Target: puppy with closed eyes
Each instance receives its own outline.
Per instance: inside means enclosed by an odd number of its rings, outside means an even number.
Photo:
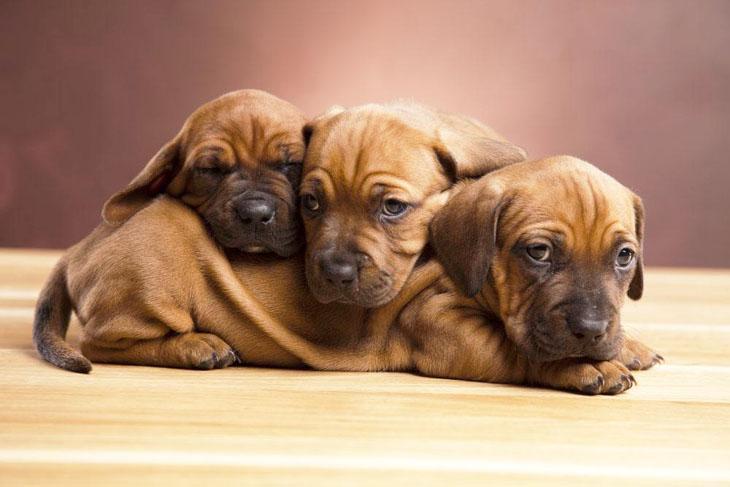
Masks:
[[[269,252],[285,258],[297,252],[304,241],[296,202],[304,150],[302,129],[306,119],[296,107],[263,91],[241,90],[223,96],[200,107],[186,121],[181,131],[151,159],[144,169],[124,189],[110,198],[103,208],[103,223],[65,254],[53,272],[38,301],[33,338],[42,357],[57,366],[80,373],[92,369],[89,360],[63,342],[72,309],[85,327],[82,349],[87,357],[99,361],[208,368],[229,365],[235,359],[231,347],[213,335],[195,332],[196,317],[185,295],[195,295],[195,286],[186,277],[186,273],[196,274],[198,256],[174,233],[164,233],[165,216],[146,224],[145,217],[136,218],[159,193],[176,199],[197,214],[205,226],[202,238],[212,236],[218,246],[248,252]],[[175,287],[183,286],[182,295],[175,296]],[[187,226],[171,217],[183,230]]]

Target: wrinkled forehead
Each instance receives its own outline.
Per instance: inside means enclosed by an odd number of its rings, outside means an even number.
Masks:
[[[342,114],[319,130],[315,131],[307,153],[304,170],[306,179],[330,179],[333,186],[361,190],[366,193],[378,186],[401,187],[405,190],[420,194],[429,192],[439,176],[438,163],[428,135],[396,117],[385,113],[370,113],[357,112]]]
[[[240,157],[256,159],[267,159],[276,160],[284,158],[299,162],[303,159],[304,149],[302,130],[305,120],[296,108],[285,102],[275,103],[268,101],[264,103],[249,99],[235,99],[217,100],[196,111],[188,120],[183,131],[183,143],[186,151],[190,152],[205,146],[218,147],[225,151],[233,151]]]
[[[575,246],[581,243],[590,243],[603,247],[610,246],[616,239],[635,240],[635,214],[632,194],[622,185],[602,172],[563,170],[540,172],[524,179],[514,186],[514,202],[506,213],[514,225],[516,222],[526,236],[558,236],[566,241],[569,246]]]

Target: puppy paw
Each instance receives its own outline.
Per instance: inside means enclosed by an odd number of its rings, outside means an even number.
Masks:
[[[655,365],[664,361],[663,357],[639,341],[630,337],[626,337],[623,345],[617,359],[619,361],[631,370],[645,370],[650,368]]]
[[[234,364],[238,361],[238,357],[236,353],[228,344],[218,337],[212,334],[198,333],[191,333],[184,336],[185,338],[180,345],[184,353],[187,364],[192,368],[202,370],[207,370],[224,368]]]
[[[543,365],[539,375],[538,382],[542,385],[558,389],[562,389],[587,395],[614,395],[625,391],[632,387],[636,382],[630,371],[620,362],[616,360],[597,362],[564,361]]]

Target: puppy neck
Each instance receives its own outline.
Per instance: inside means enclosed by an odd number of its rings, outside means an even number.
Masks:
[[[490,272],[489,278],[482,288],[473,298],[485,315],[491,320],[502,321],[500,314],[499,298],[495,288],[493,279]]]

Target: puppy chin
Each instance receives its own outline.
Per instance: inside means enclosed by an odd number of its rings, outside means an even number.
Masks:
[[[579,348],[573,348],[563,343],[552,343],[544,344],[535,339],[519,342],[515,342],[520,352],[529,359],[532,363],[544,363],[567,359],[581,359],[595,361],[602,361],[614,359],[620,350],[621,340],[621,336],[611,338],[608,342],[598,346],[587,349]]]
[[[590,359],[602,361],[615,359],[620,352],[623,342],[623,333],[616,333],[614,336],[610,337],[606,343],[592,350],[587,352],[585,356]]]
[[[369,296],[362,293],[355,293],[342,295],[333,301],[335,301],[344,304],[353,304],[365,308],[376,308],[386,304],[392,300],[395,297],[396,293],[392,292],[388,292],[384,294],[376,296]]]
[[[302,246],[303,241],[297,228],[280,232],[284,235],[277,235],[273,232],[268,232],[257,235],[251,235],[246,231],[239,228],[221,225],[213,221],[208,221],[208,225],[211,231],[213,237],[222,247],[252,254],[260,254],[273,253],[281,257],[290,257],[298,252]]]
[[[307,268],[305,272],[307,284],[314,298],[319,302],[323,304],[328,304],[334,302],[342,302],[343,296],[336,290],[326,285],[320,280],[312,275],[312,274]]]
[[[373,308],[381,306],[387,303],[393,299],[397,293],[390,289],[375,296],[360,292],[344,292],[334,288],[322,280],[306,271],[308,286],[312,294],[317,301],[323,304],[336,303],[359,306],[365,308]]]

